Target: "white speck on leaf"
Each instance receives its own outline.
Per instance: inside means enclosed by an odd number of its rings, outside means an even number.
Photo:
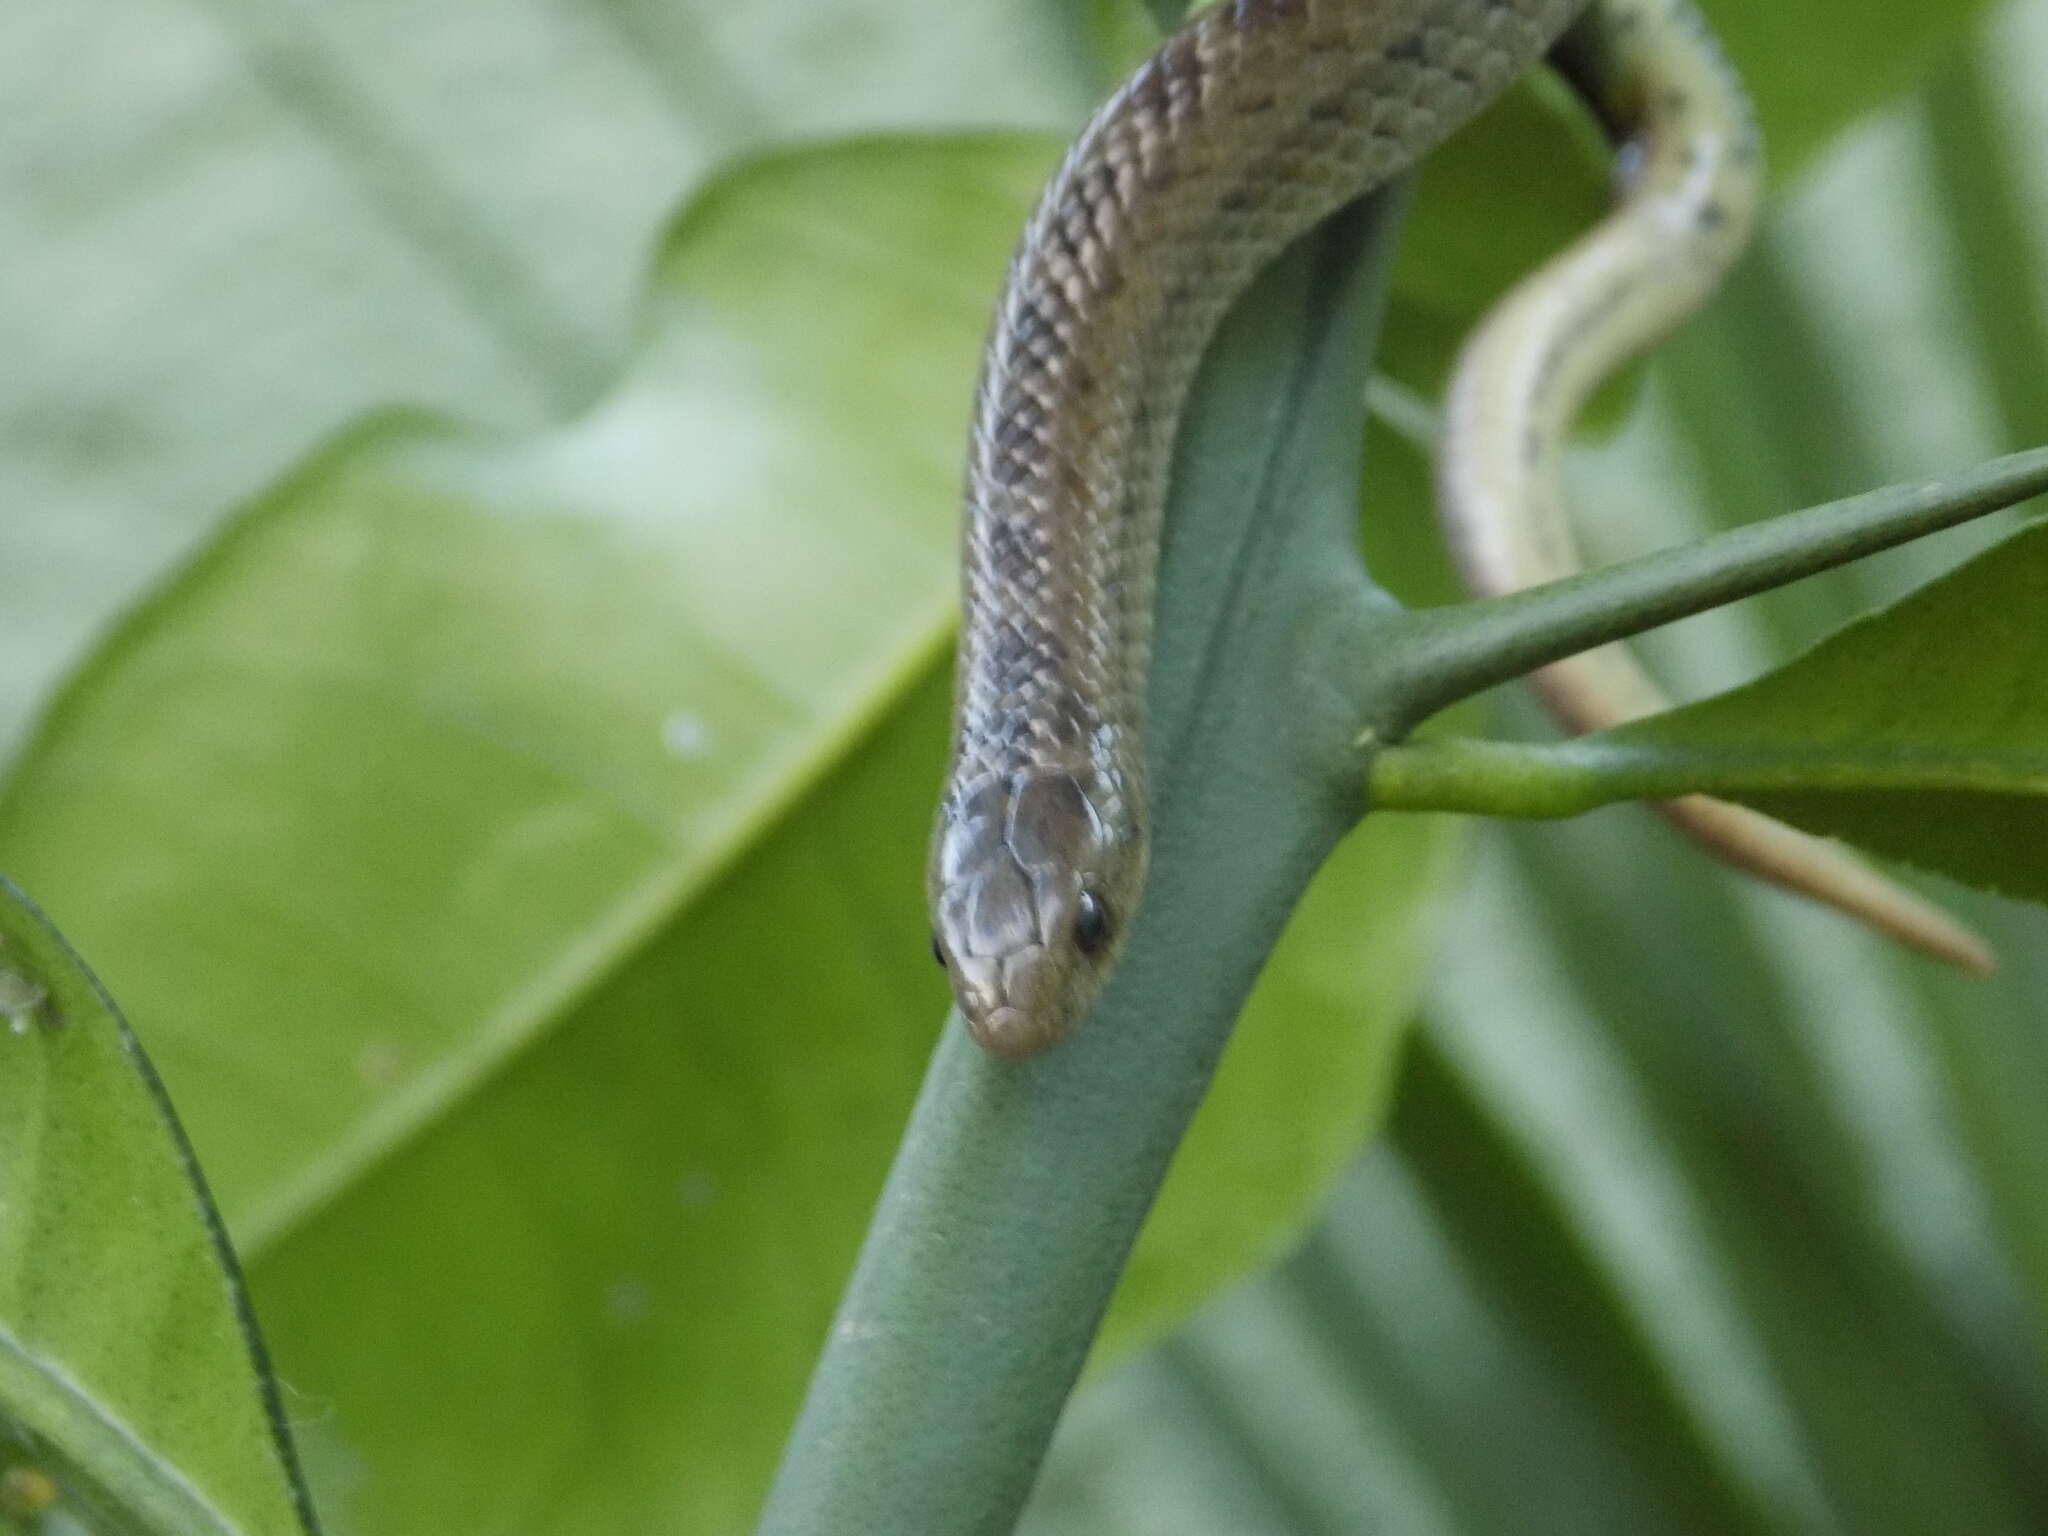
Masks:
[[[687,759],[701,758],[711,750],[715,739],[711,728],[701,716],[685,711],[679,711],[669,715],[662,723],[661,736],[664,747],[673,755]]]
[[[40,979],[15,967],[0,964],[0,1017],[4,1017],[11,1032],[17,1035],[26,1035],[37,1020],[49,996],[48,988]]]

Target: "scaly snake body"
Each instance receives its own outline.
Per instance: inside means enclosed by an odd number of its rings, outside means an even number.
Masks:
[[[1197,365],[1223,314],[1263,267],[1318,220],[1410,167],[1554,45],[1588,0],[1223,0],[1173,34],[1089,123],[1045,191],[1015,254],[985,357],[970,449],[954,750],[929,866],[935,945],[975,1039],[1000,1055],[1026,1055],[1060,1038],[1098,993],[1137,905],[1146,867],[1145,697],[1165,479],[1178,420]],[[1601,232],[1607,255],[1562,260],[1511,300],[1474,342],[1447,407],[1442,509],[1469,582],[1495,592],[1567,572],[1574,563],[1554,488],[1556,447],[1584,395],[1606,371],[1696,306],[1744,242],[1756,200],[1756,154],[1741,93],[1685,0],[1594,0],[1563,61],[1613,123],[1642,132],[1637,197]],[[1610,723],[1656,702],[1648,692],[1616,693],[1612,677],[1547,670],[1576,727]],[[1821,848],[1886,893],[1877,877]]]

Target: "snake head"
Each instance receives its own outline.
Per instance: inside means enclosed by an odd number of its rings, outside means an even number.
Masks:
[[[935,953],[947,970],[969,1031],[982,1047],[1005,1057],[1024,1057],[1059,1041],[1093,1002],[1119,952],[1143,878],[1145,846],[1127,810],[1133,802],[1115,770],[1032,769],[975,779],[941,804],[930,872]]]

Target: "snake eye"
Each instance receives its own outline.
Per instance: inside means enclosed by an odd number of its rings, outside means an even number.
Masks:
[[[933,958],[942,970],[949,969],[946,955],[936,929],[931,934],[930,946]]]
[[[1079,897],[1073,932],[1076,944],[1085,954],[1094,955],[1100,953],[1108,944],[1112,935],[1112,924],[1106,904],[1092,892],[1084,890]]]

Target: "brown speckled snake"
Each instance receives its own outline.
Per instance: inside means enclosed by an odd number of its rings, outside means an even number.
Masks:
[[[1041,197],[1013,260],[984,360],[969,457],[954,747],[928,874],[935,947],[973,1037],[997,1054],[1023,1057],[1060,1039],[1097,996],[1139,902],[1148,858],[1143,716],[1166,474],[1185,397],[1202,353],[1228,307],[1284,247],[1330,213],[1406,170],[1550,50],[1622,144],[1620,205],[1605,223],[1512,294],[1473,337],[1448,394],[1439,463],[1440,511],[1469,586],[1493,594],[1570,573],[1577,565],[1558,490],[1558,464],[1569,422],[1599,380],[1698,306],[1746,242],[1760,194],[1760,157],[1746,99],[1688,0],[1222,0],[1169,37],[1088,124]],[[1966,964],[1982,964],[1982,947],[1948,918],[1832,847],[1738,807],[1692,798],[1664,809],[1716,855],[1850,911],[1891,933]],[[1552,709],[1575,731],[1608,725],[1663,704],[1627,655],[1611,648],[1548,667],[1534,679]]]

